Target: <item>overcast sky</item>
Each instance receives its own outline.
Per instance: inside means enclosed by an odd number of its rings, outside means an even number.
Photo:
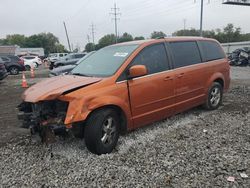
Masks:
[[[63,25],[63,20],[67,24],[70,40],[74,46],[78,45],[82,47],[87,43],[87,35],[91,35],[90,25],[93,22],[95,26],[95,43],[105,34],[114,33],[114,23],[110,14],[111,9],[114,5],[115,0],[0,0],[0,38],[4,38],[8,34],[23,34],[27,36],[43,32],[51,32],[59,38],[60,42],[67,47],[66,38]],[[135,36],[140,36],[149,37],[152,31],[163,31],[170,36],[175,30],[183,29],[184,25],[184,19],[186,19],[186,28],[199,28],[200,8],[200,0],[184,0],[116,0],[117,5],[120,9],[121,15],[118,24],[119,33],[127,32]],[[204,11],[204,29],[209,29],[222,28],[228,23],[232,23],[236,26],[242,28],[242,32],[246,33],[250,32],[250,24],[249,20],[250,14],[250,7],[222,5],[222,0],[209,0],[205,0]]]

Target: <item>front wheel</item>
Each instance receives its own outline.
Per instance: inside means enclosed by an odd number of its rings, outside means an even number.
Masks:
[[[19,74],[19,70],[18,67],[12,66],[12,68],[11,66],[9,70],[10,74],[15,75]]]
[[[90,152],[100,155],[101,154],[111,153],[112,151],[115,147],[117,143],[119,136],[119,126],[120,124],[119,119],[117,114],[114,110],[110,109],[102,109],[92,113],[86,122],[86,126],[84,131],[84,135],[85,143]]]
[[[204,105],[206,109],[210,110],[214,110],[218,108],[222,102],[223,90],[223,89],[220,83],[216,82],[214,82],[210,88],[208,92],[208,95],[205,105]]]

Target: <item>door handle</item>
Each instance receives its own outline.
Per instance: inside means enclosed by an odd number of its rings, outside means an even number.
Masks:
[[[169,76],[168,76],[164,78],[164,81],[173,80],[173,77]]]
[[[184,73],[179,73],[181,74],[177,75],[177,78],[182,78],[184,75]]]

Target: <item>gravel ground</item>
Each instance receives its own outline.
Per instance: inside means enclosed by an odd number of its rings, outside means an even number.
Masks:
[[[250,187],[250,178],[242,178],[239,173],[244,173],[250,176],[250,68],[232,68],[232,84],[230,92],[225,95],[223,104],[217,111],[206,111],[201,108],[196,108],[154,124],[137,130],[120,137],[117,147],[113,153],[99,156],[91,154],[86,148],[83,140],[68,137],[48,147],[33,139],[26,133],[16,135],[0,146],[0,187],[179,187]],[[234,182],[226,181],[229,176],[236,177]],[[14,85],[16,82],[11,81]]]

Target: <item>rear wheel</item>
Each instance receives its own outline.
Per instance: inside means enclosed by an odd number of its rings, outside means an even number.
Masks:
[[[117,114],[114,110],[110,109],[102,109],[92,113],[86,122],[86,126],[84,131],[84,135],[85,143],[87,147],[92,153],[97,154],[102,154],[111,153],[112,151],[115,147],[117,143],[119,136],[119,130],[120,124],[119,119]]]
[[[216,82],[214,82],[210,88],[208,92],[208,95],[207,100],[204,106],[205,106],[206,109],[211,110],[217,109],[221,104],[222,103],[223,89],[220,83]]]
[[[10,74],[15,75],[19,74],[19,70],[18,67],[14,66],[10,67],[9,70]]]
[[[26,71],[30,71],[31,67],[29,65],[25,65],[25,69]]]

